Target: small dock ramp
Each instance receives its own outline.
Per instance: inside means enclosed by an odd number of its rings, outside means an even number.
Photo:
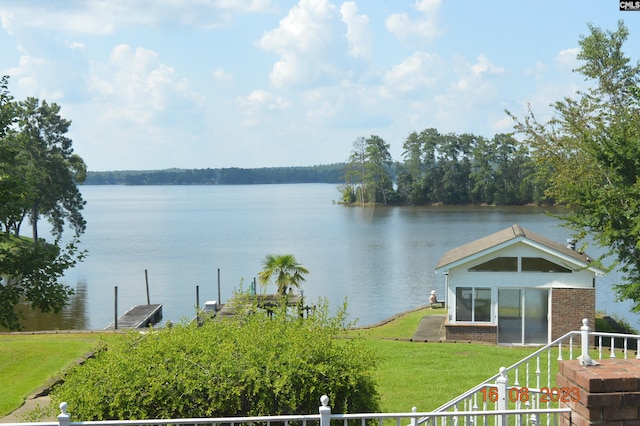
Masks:
[[[115,322],[106,327],[106,330],[123,329],[143,329],[156,324],[162,320],[162,304],[148,304],[146,305],[138,305],[131,308],[117,320],[117,327]]]

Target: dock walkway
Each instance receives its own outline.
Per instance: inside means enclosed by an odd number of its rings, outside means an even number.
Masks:
[[[133,307],[119,318],[117,321],[117,329],[131,329],[146,328],[151,325],[154,325],[161,321],[162,317],[162,304],[149,304],[147,305],[138,305]],[[115,323],[111,323],[105,330],[112,330],[116,328]]]
[[[412,341],[417,342],[441,342],[446,340],[446,333],[444,324],[446,316],[438,314],[436,315],[427,315],[422,318],[413,336]]]

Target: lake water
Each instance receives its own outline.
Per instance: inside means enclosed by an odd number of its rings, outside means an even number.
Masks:
[[[236,290],[247,287],[261,269],[261,260],[268,254],[293,254],[310,272],[303,286],[305,297],[312,302],[323,296],[334,309],[347,299],[349,316],[361,325],[371,324],[401,312],[426,304],[431,289],[444,296],[444,277],[435,274],[434,268],[443,253],[452,248],[515,224],[563,243],[570,234],[542,207],[348,207],[334,203],[340,195],[335,185],[319,184],[291,185],[217,186],[84,186],[80,188],[87,203],[84,215],[88,223],[86,234],[81,237],[82,247],[89,252],[88,258],[66,274],[65,282],[77,291],[70,306],[59,316],[39,316],[30,320],[28,329],[102,329],[114,320],[114,287],[118,286],[118,308],[120,315],[131,306],[146,303],[145,269],[148,273],[151,303],[163,303],[164,321],[178,322],[194,317],[197,285],[201,302],[218,299],[218,269],[220,273],[220,300],[227,301]],[[619,280],[619,274],[614,273],[597,280],[597,309],[619,316],[640,329],[638,316],[629,312],[630,304],[615,301],[610,285]],[[600,250],[590,249],[588,253],[596,257]]]

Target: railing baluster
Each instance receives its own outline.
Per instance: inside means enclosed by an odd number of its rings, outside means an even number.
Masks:
[[[540,369],[540,356],[539,354],[536,358],[536,388],[540,389],[540,376],[542,375],[542,371]]]
[[[598,355],[599,359],[602,359],[602,354],[603,340],[603,336],[601,335],[598,340],[599,341],[598,348]]]
[[[615,338],[613,337],[611,337],[610,346],[610,357],[611,359],[615,359],[616,358],[615,349]]]
[[[569,350],[569,359],[572,360],[573,358],[573,333],[570,337]]]
[[[563,360],[562,351],[562,342],[560,342],[558,346],[558,356],[557,360],[559,361]]]

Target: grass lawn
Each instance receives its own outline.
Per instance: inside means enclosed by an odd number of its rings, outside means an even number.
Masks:
[[[6,415],[19,407],[28,396],[45,385],[75,361],[94,349],[105,334],[101,333],[90,333],[68,334],[45,334],[28,335],[0,334],[0,390],[0,416]]]
[[[421,318],[427,315],[445,314],[447,312],[443,309],[438,309],[424,308],[408,312],[386,323],[377,327],[356,329],[358,330],[354,331],[368,338],[405,339],[412,338],[420,322]]]
[[[378,327],[351,331],[351,335],[359,335],[365,339],[368,346],[379,356],[380,360],[376,373],[381,400],[382,412],[409,412],[414,406],[420,411],[431,411],[478,384],[498,373],[500,367],[507,367],[534,352],[538,348],[508,347],[483,344],[461,343],[424,343],[390,340],[388,339],[410,339],[417,328],[421,318],[427,315],[445,314],[446,310],[426,308],[410,312]]]
[[[417,343],[402,341],[378,340],[371,339],[366,342],[380,356],[380,362],[376,372],[381,399],[382,412],[409,412],[414,405],[420,411],[431,411],[497,373],[502,366],[509,366],[535,351],[533,348],[517,348],[465,343]]]

